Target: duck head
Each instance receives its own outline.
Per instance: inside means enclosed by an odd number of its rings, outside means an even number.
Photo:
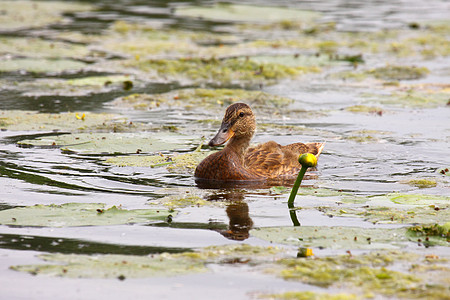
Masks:
[[[216,146],[221,145],[225,143],[230,139],[239,140],[243,139],[244,140],[250,141],[253,136],[255,132],[256,126],[255,117],[251,109],[247,104],[241,103],[236,103],[231,105],[227,108],[220,128],[218,132],[214,138],[209,142],[208,146]]]

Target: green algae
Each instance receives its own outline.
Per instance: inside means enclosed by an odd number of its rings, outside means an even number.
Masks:
[[[34,275],[43,275],[59,277],[76,278],[116,278],[120,280],[124,280],[130,278],[136,278],[173,276],[185,274],[193,274],[207,271],[204,264],[200,261],[176,255],[166,254],[147,256],[115,255],[97,255],[93,256],[73,254],[42,254],[37,257],[43,260],[47,261],[51,264],[11,266],[11,270],[30,273]]]
[[[287,292],[279,294],[264,294],[259,296],[258,298],[265,299],[270,299],[291,300],[355,300],[360,298],[356,296],[357,295],[340,293],[336,294],[324,293],[318,293],[310,291],[301,291],[297,292]]]
[[[194,89],[186,89],[176,90],[168,93],[160,94],[133,94],[115,99],[111,105],[131,107],[135,109],[142,110],[154,109],[163,105],[179,107],[190,109],[201,107],[205,109],[220,109],[233,103],[244,101],[256,108],[279,108],[287,106],[294,102],[290,98],[274,95],[259,91],[249,91],[241,89],[211,89],[198,88]]]
[[[13,72],[24,71],[32,73],[59,73],[71,71],[78,71],[84,68],[87,64],[83,62],[74,60],[66,59],[60,59],[28,58],[16,58],[14,59],[4,59],[0,60],[0,72]]]
[[[437,206],[433,205],[416,207],[412,208],[408,206],[398,206],[394,207],[390,206],[373,206],[367,205],[362,207],[323,207],[323,206],[316,208],[320,211],[329,216],[354,217],[362,218],[366,221],[376,224],[394,224],[398,223],[403,224],[410,224],[434,222],[439,222],[448,220],[450,217],[449,205],[443,206]]]
[[[300,227],[273,227],[254,229],[249,232],[252,236],[275,243],[307,247],[319,247],[331,249],[395,249],[403,247],[408,240],[405,235],[407,230],[403,228],[392,229],[376,228],[342,227],[328,227],[302,226]]]
[[[137,133],[125,133],[91,132],[89,133],[82,133],[66,134],[55,136],[50,136],[20,141],[18,144],[23,147],[31,147],[31,146],[60,148],[65,152],[72,152],[84,154],[115,154],[138,153],[143,152],[148,153],[178,149],[184,149],[189,147],[188,144],[191,138],[170,132],[157,132],[147,133],[143,132]]]
[[[430,178],[430,179],[423,178],[421,179],[410,179],[403,182],[401,182],[409,185],[423,189],[423,188],[427,188],[436,187],[437,185],[437,184],[436,180]]]
[[[425,67],[405,66],[401,66],[389,65],[385,67],[381,67],[377,68],[367,71],[367,74],[371,75],[378,79],[389,80],[408,80],[419,79],[424,77],[430,73],[430,70]]]
[[[0,111],[0,120],[2,128],[14,131],[84,131],[102,127],[107,128],[113,128],[114,124],[126,122],[129,123],[123,118],[111,114],[101,113],[85,113],[85,117],[81,120],[82,113],[61,113],[57,114],[45,113],[38,113],[30,111],[17,111],[9,110],[7,111]]]
[[[153,200],[148,204],[155,205],[163,205],[171,209],[190,207],[198,207],[212,205],[217,205],[217,202],[211,202],[206,200],[199,196],[190,194],[183,195],[177,195],[167,196],[157,200]]]
[[[345,110],[354,113],[374,114],[382,115],[384,110],[382,108],[374,106],[360,105],[353,105],[345,108]]]
[[[1,10],[0,18],[1,30],[13,31],[27,28],[40,27],[59,22],[64,21],[63,13],[79,11],[87,11],[92,9],[92,5],[62,1],[54,1],[50,2],[40,1],[0,1],[0,12]]]
[[[29,82],[13,82],[12,89],[21,91],[24,96],[35,97],[56,95],[63,96],[85,96],[95,94],[108,92],[112,90],[121,90],[126,89],[125,82],[136,82],[136,80],[133,76],[117,75],[110,76],[96,76],[64,80],[60,79],[39,79]],[[9,89],[12,87],[6,87]]]
[[[227,3],[218,3],[211,6],[180,6],[176,8],[175,15],[189,17],[199,18],[212,20],[241,22],[244,21],[247,23],[254,22],[260,23],[267,22],[283,22],[299,20],[306,23],[310,23],[319,18],[321,14],[316,12],[299,10],[285,7],[244,5]]]
[[[147,72],[154,72],[156,76],[163,76],[169,79],[180,80],[185,79],[195,82],[212,82],[222,84],[229,84],[237,81],[251,83],[259,83],[272,84],[281,79],[289,78],[293,78],[308,72],[318,72],[321,70],[314,66],[307,67],[299,66],[292,67],[276,63],[258,63],[250,58],[246,59],[233,58],[227,59],[219,59],[213,58],[209,59],[199,58],[193,58],[149,60],[128,60],[123,62],[123,67],[132,67]]]
[[[356,81],[361,81],[366,80],[369,76],[379,80],[382,80],[389,85],[397,85],[397,82],[403,80],[411,80],[420,79],[426,77],[430,72],[429,68],[424,67],[408,66],[389,65],[385,66],[367,70],[355,71],[342,71],[335,73],[331,74],[331,77],[340,79]]]
[[[100,203],[69,203],[60,205],[39,205],[14,208],[0,211],[0,224],[4,225],[25,226],[52,227],[94,226],[100,226],[122,224],[145,223],[157,221],[164,221],[170,213],[166,210],[147,209],[129,210],[114,206],[106,209],[106,204]]]
[[[256,262],[270,258],[283,251],[275,247],[268,247],[252,246],[245,244],[234,244],[236,245],[214,246],[207,247],[195,252],[188,252],[173,254],[165,253],[147,256],[119,255],[91,255],[69,254],[44,254],[38,255],[38,258],[50,263],[44,264],[11,266],[10,268],[17,271],[30,273],[34,275],[42,275],[72,278],[115,278],[122,280],[129,278],[141,278],[152,277],[173,276],[185,274],[191,274],[208,271],[207,264],[212,263],[227,264],[234,261],[240,261],[247,262],[252,261]]]
[[[437,280],[429,278],[423,280],[421,272],[406,273],[389,269],[390,266],[399,261],[410,266],[417,263],[420,258],[417,254],[390,251],[392,252],[372,252],[368,254],[355,256],[351,255],[346,255],[309,259],[304,258],[296,259],[282,259],[277,262],[281,268],[272,272],[278,273],[283,279],[299,281],[322,287],[336,287],[353,290],[365,295],[364,298],[373,298],[377,295],[382,295],[386,297],[410,298],[443,299],[448,295],[448,288]]]
[[[368,94],[362,96],[385,104],[398,105],[405,107],[436,107],[448,105],[447,104],[449,97],[449,92],[445,90],[440,92],[426,92],[420,91],[410,90],[408,91],[398,91],[394,92],[389,95],[374,95]]]
[[[17,56],[35,57],[46,58],[79,58],[86,57],[90,52],[85,46],[57,41],[49,41],[38,38],[8,37],[0,37],[0,44],[2,45],[0,49],[0,55],[10,54]]]
[[[392,202],[399,204],[414,205],[431,205],[450,204],[450,197],[446,196],[433,195],[419,194],[406,194],[392,193],[385,196]]]
[[[105,160],[105,163],[119,166],[144,167],[149,167],[153,168],[158,167],[166,167],[169,172],[178,173],[184,173],[193,174],[196,167],[207,155],[211,154],[211,152],[198,152],[194,151],[194,152],[180,154],[170,155],[154,155],[150,156],[146,155],[124,156],[118,156],[109,158]]]
[[[442,225],[437,224],[425,225],[419,225],[408,228],[408,233],[412,240],[417,240],[421,237],[420,241],[427,245],[433,245],[450,246],[450,221]]]
[[[424,26],[419,30],[401,30],[397,29],[372,32],[352,32],[339,34],[340,40],[342,45],[366,53],[383,53],[397,57],[417,57],[427,59],[434,58],[440,56],[448,56],[450,52],[450,43],[446,35],[448,32],[448,25],[441,26]]]
[[[377,143],[383,140],[384,138],[382,137],[388,136],[392,132],[388,132],[376,130],[370,130],[364,129],[366,130],[358,130],[349,132],[346,136],[344,136],[345,139],[360,143]]]

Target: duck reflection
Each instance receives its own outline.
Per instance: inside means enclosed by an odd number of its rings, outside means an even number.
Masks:
[[[207,200],[212,201],[223,201],[227,202],[226,212],[229,219],[229,225],[227,230],[219,229],[215,229],[225,237],[232,240],[237,240],[241,241],[247,239],[249,236],[249,232],[253,225],[253,222],[249,215],[249,209],[248,205],[244,200],[245,196],[245,192],[241,190],[231,190],[221,193],[216,193],[211,195],[207,197]]]

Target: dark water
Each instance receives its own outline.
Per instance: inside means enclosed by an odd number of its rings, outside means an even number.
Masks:
[[[209,201],[226,201],[228,205],[183,208],[171,223],[160,222],[144,225],[129,225],[52,228],[14,227],[0,226],[0,276],[2,283],[0,299],[28,298],[30,291],[37,291],[30,298],[100,298],[117,299],[125,297],[173,299],[181,297],[188,299],[232,298],[247,299],[252,291],[271,290],[282,291],[302,288],[303,284],[286,281],[243,267],[212,265],[213,274],[184,275],[173,278],[138,279],[111,284],[109,280],[80,280],[34,276],[8,270],[9,265],[43,263],[34,256],[39,253],[94,254],[128,254],[143,255],[165,252],[176,253],[206,246],[245,242],[254,245],[271,245],[266,241],[248,235],[248,229],[252,227],[291,226],[292,220],[286,205],[287,195],[272,196],[267,188],[253,187],[227,188],[201,191],[191,175],[168,173],[164,168],[116,167],[104,163],[105,156],[64,154],[59,149],[19,148],[15,143],[21,139],[34,137],[42,133],[2,131],[0,135],[0,209],[39,204],[60,204],[70,202],[101,202],[110,205],[121,205],[128,209],[149,208],[146,202],[164,197],[169,189],[190,189],[201,193]],[[450,195],[448,180],[443,182],[435,170],[450,165],[450,113],[448,107],[429,108],[391,107],[381,116],[374,114],[354,114],[341,109],[359,103],[359,95],[365,88],[347,87],[318,75],[295,83],[285,82],[262,88],[267,92],[296,99],[292,109],[308,105],[312,111],[331,113],[303,119],[281,119],[273,122],[285,125],[299,125],[312,129],[311,133],[282,135],[272,131],[259,131],[253,142],[273,140],[285,145],[294,141],[327,141],[317,169],[305,185],[351,193],[355,196],[372,196],[395,192],[417,192],[417,188],[399,182],[406,179],[419,177],[438,178],[438,186],[419,192],[440,195]],[[324,12],[323,21],[337,21],[337,29],[344,31],[375,31],[388,28],[405,28],[409,23],[448,18],[449,2],[434,1],[281,1],[277,4]],[[53,113],[75,111],[120,113],[135,121],[157,124],[185,124],[198,127],[195,113],[174,109],[146,112],[123,111],[107,104],[115,98],[133,93],[162,93],[186,86],[177,82],[150,82],[131,91],[116,90],[90,96],[71,97],[51,96],[27,97],[10,89],[0,88],[0,110],[28,110]],[[69,24],[52,26],[46,29],[99,34],[115,21],[158,21],[166,27],[221,32],[227,23],[177,17],[171,13],[174,6],[203,2],[125,1],[85,1],[98,5],[98,11],[68,14]],[[304,209],[295,214],[303,226],[349,226],[372,227],[376,226],[359,218],[331,218],[314,209]],[[377,143],[356,143],[346,138],[363,129],[384,132]],[[13,81],[31,81],[41,78],[62,77],[49,74],[37,75],[10,72],[0,74],[1,79]],[[430,69],[444,75],[439,77],[438,82],[449,82],[448,57],[438,61],[427,62]],[[41,28],[2,33],[6,36],[28,36],[41,35]],[[330,200],[303,197],[302,207],[313,208]],[[215,128],[197,129],[193,137],[211,136]],[[80,72],[61,76],[65,79],[105,74]],[[231,237],[227,230],[240,227]],[[248,3],[265,4],[269,1],[248,1]],[[319,255],[333,252],[317,250]],[[259,120],[270,123],[270,119]]]

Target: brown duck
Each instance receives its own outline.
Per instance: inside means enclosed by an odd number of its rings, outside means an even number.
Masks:
[[[255,117],[250,107],[243,103],[236,103],[229,106],[226,111],[220,129],[214,138],[209,142],[209,146],[217,146],[228,142],[224,149],[208,156],[198,165],[195,171],[195,177],[202,179],[229,181],[284,179],[291,179],[296,177],[301,167],[298,160],[299,155],[305,153],[311,153],[318,157],[324,147],[324,143],[295,143],[284,146],[282,146],[275,142],[271,141],[253,147],[249,147],[250,142],[255,132],[256,126]]]

